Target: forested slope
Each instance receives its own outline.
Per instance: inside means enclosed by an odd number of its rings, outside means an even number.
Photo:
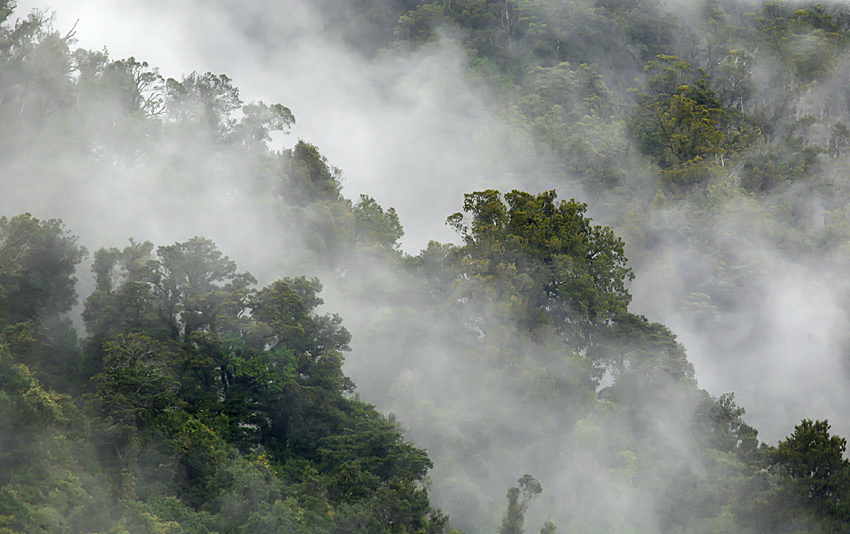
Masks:
[[[845,532],[850,524],[850,463],[844,457],[846,444],[824,420],[805,419],[775,446],[763,444],[730,393],[700,389],[686,351],[670,328],[635,311],[632,294],[645,274],[685,327],[719,335],[711,349],[722,354],[728,331],[768,292],[757,273],[768,267],[788,271],[826,262],[840,282],[847,239],[844,166],[850,137],[842,77],[848,15],[836,7],[715,3],[674,9],[653,2],[456,1],[319,3],[328,25],[375,62],[450,42],[464,50],[472,79],[489,92],[520,145],[531,139],[546,183],[581,184],[587,199],[559,200],[556,191],[469,191],[446,221],[458,234],[458,244],[431,243],[417,256],[400,252],[400,215],[365,195],[355,202],[342,196],[342,174],[307,140],[277,151],[270,139],[294,124],[294,112],[281,104],[245,103],[227,75],[208,73],[165,79],[146,62],[73,47],[73,36],[55,32],[44,14],[18,15],[10,1],[0,2],[0,174],[0,519],[1,532],[468,532],[607,532]],[[757,345],[773,333],[756,322],[741,350]],[[240,269],[224,252],[260,268],[258,277]],[[84,233],[53,218],[66,214],[84,222]],[[343,373],[345,352],[360,389]],[[157,244],[146,239],[173,235],[186,237]]]
[[[390,47],[398,49],[437,47],[448,41],[462,47],[474,74],[488,81],[505,119],[538,140],[537,156],[555,169],[549,177],[532,180],[574,192],[579,182],[595,216],[625,238],[632,267],[640,275],[632,286],[641,309],[663,319],[689,340],[689,348],[703,368],[703,377],[739,389],[771,436],[781,436],[774,416],[759,405],[776,401],[784,419],[806,415],[794,407],[816,402],[818,411],[840,418],[849,403],[843,395],[822,393],[842,389],[843,382],[823,378],[845,373],[846,287],[846,155],[842,141],[848,120],[845,95],[847,10],[836,4],[702,2],[692,3],[622,2],[540,2],[425,2],[415,7],[398,5],[400,15]],[[793,363],[801,352],[816,353],[817,370]],[[783,374],[805,375],[806,379],[790,385]],[[807,335],[787,335],[794,328]]]

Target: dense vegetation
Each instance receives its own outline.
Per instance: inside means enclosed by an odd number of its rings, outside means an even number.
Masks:
[[[169,224],[210,223],[237,205],[240,218],[226,225],[237,242],[263,226],[263,286],[203,236],[162,245],[132,239],[122,248],[76,236],[60,220],[7,212],[0,221],[0,532],[220,532],[521,533],[525,527],[578,532],[751,533],[846,532],[850,524],[850,470],[844,439],[832,434],[828,421],[805,419],[774,447],[760,442],[731,393],[713,394],[699,388],[687,353],[670,329],[631,310],[630,283],[674,242],[684,243],[687,260],[669,266],[669,297],[693,326],[721,331],[744,298],[758,300],[760,288],[749,285],[757,243],[773,243],[773,265],[790,266],[796,258],[842,260],[850,235],[845,219],[850,113],[841,82],[850,15],[834,6],[704,2],[677,13],[653,1],[474,0],[321,2],[327,24],[370,58],[399,57],[450,40],[464,50],[470,75],[495,96],[505,123],[533,139],[544,174],[581,183],[610,225],[594,225],[584,202],[559,200],[555,191],[470,191],[446,222],[459,233],[459,245],[432,243],[416,256],[401,253],[399,215],[365,195],[355,202],[342,196],[341,173],[307,140],[281,151],[268,148],[272,133],[288,131],[296,117],[283,104],[244,103],[227,75],[190,73],[178,81],[135,59],[112,60],[107,52],[78,49],[39,12],[15,20],[13,1],[0,0],[0,161],[4,188],[40,209],[91,196],[130,206],[139,187],[163,192],[137,215],[173,211]],[[360,386],[373,403],[392,408],[406,427],[361,399],[343,369],[343,352],[375,358]],[[359,339],[350,335],[339,315],[324,312],[320,277],[339,303],[356,311]],[[78,268],[87,260],[94,276],[76,315]]]

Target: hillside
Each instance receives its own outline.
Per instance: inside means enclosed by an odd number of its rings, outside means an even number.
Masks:
[[[434,199],[422,193],[422,176],[400,172],[358,198],[349,198],[346,176],[310,139],[292,139],[299,111],[286,103],[246,102],[228,74],[191,72],[172,79],[144,60],[75,47],[75,34],[58,32],[44,12],[18,13],[12,1],[0,0],[0,445],[0,532],[359,532],[380,533],[497,532],[738,533],[845,532],[850,524],[850,463],[847,458],[846,258],[850,228],[845,222],[850,113],[845,86],[850,13],[839,5],[717,2],[672,6],[652,1],[473,0],[320,2],[307,9],[324,33],[370,69],[388,103],[429,101],[417,117],[442,112],[443,133],[425,127],[411,142],[424,161],[435,160]],[[384,207],[375,200],[389,188],[416,193],[410,202],[427,215],[443,207],[440,195],[462,190],[442,216],[454,242],[432,241],[416,254],[403,246],[404,222],[417,220],[416,209]],[[436,97],[412,81],[406,65],[425,65],[446,86]],[[368,158],[395,160],[398,143],[389,137]],[[339,132],[332,116],[314,129]]]

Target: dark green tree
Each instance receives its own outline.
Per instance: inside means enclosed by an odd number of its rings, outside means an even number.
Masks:
[[[45,385],[67,391],[75,386],[68,376],[76,375],[78,356],[77,337],[69,318],[64,316],[77,301],[74,272],[77,264],[87,255],[85,249],[77,245],[77,238],[69,233],[60,220],[41,221],[27,213],[10,219],[0,217],[0,342],[7,343],[20,362],[28,366]]]
[[[557,202],[555,191],[533,195],[515,190],[502,197],[498,191],[488,190],[465,195],[464,210],[469,218],[460,213],[453,214],[448,221],[462,236],[465,244],[456,250],[454,262],[468,276],[494,288],[499,296],[513,302],[515,319],[522,328],[531,332],[548,326],[564,338],[568,345],[578,350],[585,350],[596,344],[599,331],[607,328],[618,315],[626,313],[631,297],[624,284],[634,276],[626,264],[623,241],[608,227],[592,226],[585,214],[587,206],[574,200]]]
[[[41,221],[27,213],[10,219],[0,217],[0,325],[6,326],[37,319],[45,319],[53,315],[68,312],[76,302],[75,280],[73,276],[77,264],[82,260],[87,251],[76,244],[77,238],[71,235],[60,220]]]
[[[249,274],[243,273],[207,239],[197,238],[161,248],[133,242],[122,251],[107,248],[95,254],[96,289],[87,303],[85,317],[92,334],[88,342],[93,389],[90,404],[96,413],[95,432],[101,460],[108,470],[112,495],[122,499],[136,500],[142,477],[163,480],[170,476],[181,502],[198,509],[224,498],[235,500],[227,474],[234,454],[259,455],[281,472],[292,500],[316,516],[303,522],[316,528],[351,522],[375,532],[439,532],[447,519],[429,506],[427,489],[419,483],[432,465],[425,452],[405,441],[396,423],[350,395],[354,386],[342,371],[343,357],[351,338],[338,315],[319,315],[321,283],[313,278],[285,278],[257,291]],[[265,509],[263,523],[274,524],[291,520],[291,514]],[[336,519],[329,519],[330,507],[338,507]],[[241,514],[239,521],[250,522],[251,514]],[[174,471],[164,471],[161,465],[175,465]]]
[[[695,424],[710,448],[727,453],[734,453],[743,460],[753,460],[759,444],[757,430],[743,421],[744,409],[736,404],[733,393],[727,393],[715,398],[707,393],[699,404],[695,416]]]
[[[850,461],[844,458],[846,447],[846,439],[838,436],[830,435],[830,424],[826,421],[815,421],[804,419],[795,429],[792,435],[780,442],[778,446],[769,453],[768,460],[780,474],[780,484],[783,494],[787,496],[796,509],[803,509],[813,513],[817,517],[835,521],[835,528],[842,524],[845,530],[850,523]]]
[[[338,200],[341,187],[341,173],[340,169],[330,166],[326,158],[320,154],[319,150],[316,146],[300,140],[293,149],[287,153],[289,166],[288,173],[290,182],[288,186],[288,195],[283,199],[288,203],[300,206],[305,206],[310,203],[319,201]]]

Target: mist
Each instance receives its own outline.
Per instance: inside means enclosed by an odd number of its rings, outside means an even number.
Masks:
[[[342,170],[343,195],[353,199],[364,193],[397,210],[405,230],[402,248],[414,254],[432,240],[453,241],[457,238],[444,222],[460,206],[464,193],[485,188],[542,190],[549,170],[539,168],[531,141],[518,136],[501,121],[487,88],[467,75],[463,53],[448,39],[406,56],[369,59],[323,31],[323,23],[308,2],[245,6],[160,3],[91,3],[54,3],[54,28],[63,36],[72,30],[78,47],[96,51],[106,48],[112,60],[132,56],[157,68],[163,76],[179,78],[189,72],[223,73],[232,79],[243,101],[281,102],[297,117],[289,133],[272,137],[271,149],[287,149],[301,138],[317,145],[330,164]],[[255,204],[237,180],[251,163],[235,153],[221,153],[203,140],[158,144],[140,160],[134,152],[124,153],[108,116],[83,133],[104,156],[80,159],[72,152],[41,145],[2,166],[7,192],[0,201],[2,214],[29,212],[40,218],[60,218],[90,251],[103,247],[124,247],[128,238],[165,245],[203,234],[264,284],[282,276],[319,274],[324,284],[325,309],[341,314],[354,339],[346,366],[361,398],[396,413],[411,439],[454,462],[437,466],[432,476],[437,505],[458,516],[458,522],[472,529],[475,522],[497,518],[504,505],[504,492],[528,467],[520,455],[507,469],[491,471],[493,459],[512,450],[495,443],[477,463],[468,465],[471,474],[450,480],[450,475],[478,446],[467,423],[505,417],[500,427],[508,431],[524,417],[513,409],[506,412],[499,382],[478,385],[466,396],[460,380],[477,372],[457,360],[456,326],[431,313],[410,318],[425,323],[420,348],[367,341],[375,316],[418,307],[415,301],[396,302],[397,295],[364,297],[372,285],[385,286],[396,274],[380,264],[348,265],[327,273],[312,262],[297,229],[281,228],[267,206]],[[417,429],[417,413],[430,401],[451,420],[460,409],[466,417],[436,428],[425,420]],[[94,287],[85,262],[77,274],[82,302]],[[459,452],[439,448],[448,431],[466,446]],[[483,413],[476,394],[487,389],[494,395],[490,414]],[[164,166],[190,179],[180,185],[160,172]],[[20,17],[39,5],[20,2],[16,14]],[[45,175],[52,175],[51,187],[31,187]],[[411,397],[407,384],[422,383],[421,395]],[[405,315],[394,327],[413,327]],[[483,492],[482,487],[491,484],[499,490]]]
[[[541,188],[533,154],[499,119],[490,96],[467,75],[462,52],[448,40],[407,56],[369,59],[328,32],[315,4],[301,1],[268,2],[235,5],[229,2],[206,3],[62,2],[50,4],[56,15],[55,28],[62,33],[74,29],[79,47],[95,50],[106,48],[113,60],[132,56],[159,69],[163,76],[178,78],[193,71],[222,73],[231,78],[245,102],[282,103],[292,110],[297,120],[289,135],[275,137],[272,149],[291,148],[299,138],[317,145],[332,164],[343,171],[344,196],[354,199],[365,193],[400,212],[405,231],[402,244],[405,251],[416,254],[431,240],[452,241],[454,236],[444,223],[447,216],[457,210],[464,192],[486,188]],[[18,15],[44,7],[34,2],[18,2]]]
[[[434,499],[467,533],[495,531],[507,490],[526,471],[539,478],[545,491],[531,506],[527,524],[537,527],[548,514],[564,529],[569,528],[568,510],[585,510],[600,531],[626,520],[647,530],[656,528],[652,503],[631,486],[629,457],[623,456],[620,471],[602,463],[593,452],[613,446],[597,434],[614,424],[602,415],[560,414],[557,403],[528,399],[495,371],[501,364],[482,360],[480,316],[459,318],[426,309],[427,300],[403,273],[378,262],[353,262],[323,270],[313,264],[300,232],[269,223],[275,216],[233,180],[249,165],[200,143],[159,147],[149,160],[109,152],[94,163],[42,147],[0,166],[7,189],[0,201],[2,215],[30,212],[41,218],[61,218],[88,249],[125,245],[129,237],[166,244],[203,234],[264,284],[282,276],[318,273],[325,286],[325,309],[340,314],[354,338],[345,368],[363,399],[397,415],[409,438],[429,450],[436,463],[431,475]],[[229,2],[118,2],[80,0],[53,2],[54,28],[64,35],[73,29],[79,48],[108,51],[112,60],[133,56],[175,79],[194,71],[229,75],[244,102],[283,103],[297,119],[288,133],[274,135],[269,145],[276,151],[291,148],[300,138],[316,145],[332,166],[342,169],[343,196],[355,200],[363,193],[396,210],[405,229],[401,249],[414,256],[432,240],[451,243],[459,240],[444,220],[461,207],[464,193],[486,189],[538,191],[557,188],[560,198],[589,202],[593,222],[625,229],[630,207],[621,195],[612,200],[587,192],[572,173],[554,167],[548,152],[526,131],[510,127],[493,87],[467,70],[467,57],[447,28],[443,38],[412,51],[386,51],[370,57],[330,31],[317,5],[308,1],[259,2],[239,6]],[[826,259],[800,248],[775,246],[775,229],[757,222],[767,208],[746,203],[719,206],[714,226],[700,230],[703,241],[692,242],[675,228],[689,224],[683,208],[672,200],[665,207],[643,214],[660,236],[648,256],[624,234],[635,269],[633,310],[670,327],[687,350],[699,385],[715,396],[731,391],[764,442],[777,443],[803,418],[829,419],[838,435],[850,435],[850,393],[846,387],[846,287],[843,249]],[[683,405],[657,407],[667,424],[653,430],[669,440],[671,453],[685,463],[694,461],[673,421],[687,420],[698,408],[685,400]],[[816,226],[836,205],[816,191],[807,193],[806,219]],[[158,174],[159,159],[171,161],[179,156],[192,185],[169,183]],[[706,287],[713,273],[735,271],[736,287]],[[546,357],[517,339],[510,340],[520,360]],[[646,170],[636,166],[625,187],[644,188],[648,180]],[[47,6],[21,0],[16,15]],[[717,266],[710,252],[722,249],[729,263]],[[701,298],[707,293],[728,295],[722,304]],[[80,271],[82,299],[93,283]],[[756,89],[769,102],[769,76]],[[31,185],[47,174],[55,176],[49,187]],[[483,312],[496,325],[497,309]],[[801,201],[775,198],[764,204]],[[812,96],[799,106],[818,104]]]

